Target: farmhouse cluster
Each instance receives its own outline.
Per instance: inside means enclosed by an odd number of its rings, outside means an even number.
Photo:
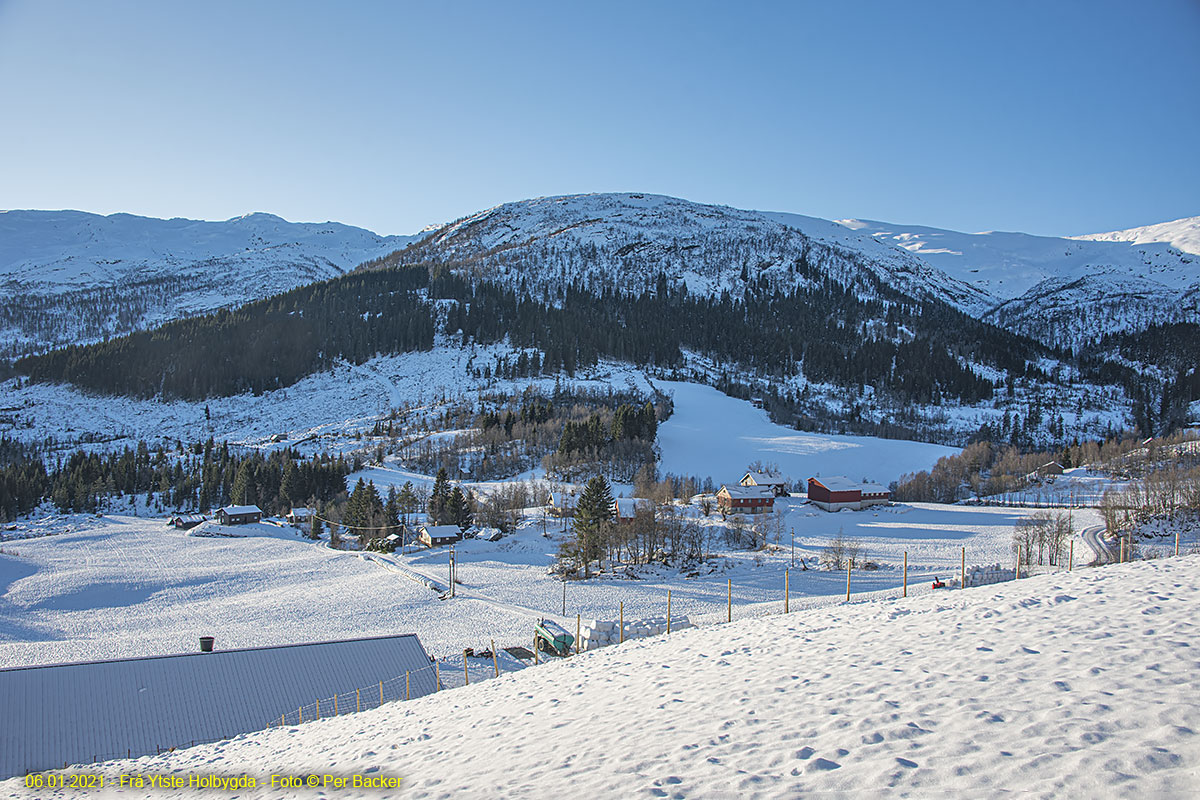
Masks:
[[[830,513],[845,509],[860,510],[874,505],[887,504],[890,500],[890,491],[884,486],[866,482],[856,482],[841,475],[823,478],[814,477],[808,479],[808,502]],[[785,480],[769,473],[748,471],[736,485],[723,484],[716,494],[718,506],[723,514],[736,513],[759,514],[773,511],[775,498],[788,496]]]

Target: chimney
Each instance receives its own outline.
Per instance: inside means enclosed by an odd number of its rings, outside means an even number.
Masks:
[[[213,650],[215,639],[211,636],[202,636],[200,639],[200,648],[201,652],[212,652]]]

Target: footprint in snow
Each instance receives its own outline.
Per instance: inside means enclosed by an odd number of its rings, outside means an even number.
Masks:
[[[817,758],[810,762],[807,768],[808,771],[828,771],[838,769],[841,765],[837,762],[823,758]]]
[[[1059,680],[1053,682],[1053,686],[1061,691],[1065,692],[1069,692],[1071,690],[1069,684],[1065,681]]]
[[[1022,651],[1028,654],[1040,654],[1040,651],[1026,647],[1022,647]]]
[[[806,746],[795,752],[795,757],[799,759],[809,759],[815,752],[814,748]]]
[[[899,765],[908,768],[915,768],[919,765],[915,762],[904,758],[897,757],[896,760]]]

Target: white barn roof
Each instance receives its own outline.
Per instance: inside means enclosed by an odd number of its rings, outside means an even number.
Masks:
[[[248,505],[234,506],[229,506],[223,507],[218,511],[222,511],[229,515],[241,515],[255,513],[263,514],[262,510],[256,505]]]
[[[0,779],[75,764],[154,753],[162,749],[221,739],[267,727],[288,712],[294,720],[297,708],[347,692],[351,708],[355,689],[372,687],[412,670],[411,696],[433,693],[435,680],[428,655],[414,633],[396,636],[118,660],[0,669]],[[385,688],[385,700],[403,699],[403,680],[397,697],[394,685]],[[371,707],[377,705],[378,693],[371,697]]]

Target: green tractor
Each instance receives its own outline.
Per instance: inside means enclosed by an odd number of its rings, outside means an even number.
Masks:
[[[542,619],[535,625],[535,646],[540,651],[561,657],[569,655],[571,648],[574,643],[574,637],[561,626],[554,622]]]

